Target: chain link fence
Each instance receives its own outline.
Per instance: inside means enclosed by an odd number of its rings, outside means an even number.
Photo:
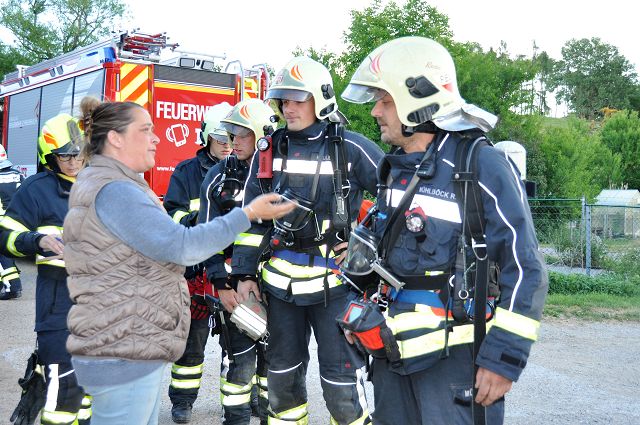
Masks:
[[[640,274],[640,206],[618,206],[589,204],[583,199],[540,199],[530,198],[529,202],[541,250],[547,263],[552,270],[582,272],[589,275],[607,271],[625,274]]]

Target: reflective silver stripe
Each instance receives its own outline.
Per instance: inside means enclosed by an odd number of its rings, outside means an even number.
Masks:
[[[460,211],[457,202],[429,196],[420,194],[415,194],[411,204],[412,207],[416,205],[420,207],[428,217],[431,217],[455,223],[461,223]],[[394,189],[387,192],[387,204],[393,207],[397,207],[405,192],[404,190]],[[446,192],[453,196],[455,195],[452,193]]]
[[[309,160],[297,160],[288,158],[286,164],[286,168],[282,171],[289,174],[315,175],[317,168],[317,161]],[[334,171],[332,166],[331,161],[321,161],[320,172],[321,175],[333,175]],[[282,158],[273,158],[273,171],[280,171],[282,167]],[[348,163],[347,168],[351,170],[351,163]]]
[[[325,274],[327,269],[325,267],[317,266],[300,266],[279,258],[271,258],[268,263],[270,266],[288,276],[295,278],[304,278],[302,279],[318,277]]]
[[[311,277],[306,280],[292,282],[290,276],[283,276],[273,272],[264,267],[262,273],[262,277],[265,283],[275,287],[286,291],[291,284],[291,291],[293,295],[310,294],[320,292],[324,290],[324,273],[320,276],[315,278]],[[330,273],[327,277],[329,288],[333,288],[343,284],[334,273]]]

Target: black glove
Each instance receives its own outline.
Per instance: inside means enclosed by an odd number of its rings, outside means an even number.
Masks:
[[[24,377],[17,380],[22,389],[22,393],[21,398],[10,419],[14,425],[33,425],[41,409],[44,407],[46,399],[46,385],[42,370],[42,366],[38,364],[38,358],[37,351],[34,351],[29,358]]]

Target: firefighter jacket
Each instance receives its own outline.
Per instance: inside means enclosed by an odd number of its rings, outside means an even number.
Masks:
[[[263,191],[266,183],[271,183],[272,190],[282,194],[287,188],[308,199],[313,189],[314,178],[318,173],[317,195],[312,208],[314,213],[306,226],[292,235],[294,242],[293,246],[283,249],[278,245],[262,268],[261,273],[263,289],[280,299],[302,305],[313,305],[344,294],[348,289],[338,278],[338,268],[333,261],[334,254],[331,250],[340,240],[332,223],[332,215],[336,201],[333,178],[334,173],[329,150],[334,148],[334,143],[326,137],[327,122],[317,122],[304,130],[295,132],[282,129],[273,134],[273,177],[270,182],[260,181],[257,176],[259,154],[254,155],[245,187],[244,204],[248,204]],[[355,220],[365,190],[374,194],[376,187],[376,165],[383,155],[382,149],[358,133],[345,131],[343,144],[346,158],[349,191],[347,201],[350,206],[351,216]],[[233,275],[255,275],[264,247],[268,247],[274,231],[273,223],[253,223],[250,231],[239,235],[234,244],[232,271]]]
[[[446,298],[440,290],[420,290],[420,275],[426,280],[441,277],[445,287],[452,282],[459,237],[461,233],[462,204],[456,198],[452,177],[455,160],[456,145],[461,135],[457,133],[439,132],[432,143],[436,143],[435,158],[436,171],[432,178],[419,181],[408,211],[399,215],[399,220],[406,220],[385,261],[386,266],[399,278],[411,283],[401,290],[388,311],[387,323],[397,339],[403,361],[401,366],[392,369],[399,373],[408,374],[434,366],[442,355],[445,341],[445,306]],[[517,380],[527,361],[531,345],[536,339],[548,285],[545,269],[541,258],[524,187],[515,166],[507,159],[506,154],[486,145],[479,151],[477,167],[486,224],[485,231],[489,259],[496,262],[501,270],[498,281],[500,291],[494,316],[487,324],[488,331],[476,362],[480,366],[493,371],[513,381]],[[380,212],[374,226],[378,234],[387,225],[386,221],[400,201],[425,152],[405,154],[401,152],[385,156],[390,165],[389,177],[384,183],[390,187],[377,201]],[[448,336],[448,346],[473,343],[473,324],[462,324],[457,326],[449,314],[449,325],[455,325]],[[408,226],[410,216],[421,216],[424,226]]]
[[[42,251],[38,245],[40,239],[47,234],[62,235],[63,220],[68,210],[68,198],[70,189],[75,179],[49,170],[45,170],[27,178],[15,193],[4,215],[0,221],[0,248],[4,254],[13,257],[28,257],[35,256],[38,272],[36,291],[36,317],[35,332],[66,329],[66,317],[71,304],[67,287],[65,264],[62,259],[48,259],[54,253]]]
[[[171,177],[166,195],[164,197],[163,204],[166,210],[176,223],[180,223],[188,227],[193,226],[197,221],[197,215],[200,208],[200,189],[205,176],[210,168],[218,162],[218,159],[209,154],[208,149],[205,147],[198,150],[195,157],[181,162],[177,165]]]
[[[69,312],[68,319],[70,335],[66,342],[69,354],[100,357],[112,357],[133,360],[157,360],[176,361],[184,352],[190,325],[189,296],[183,275],[184,267],[169,262],[155,260],[140,253],[109,231],[97,215],[95,199],[101,189],[109,183],[121,181],[134,183],[144,192],[139,196],[146,196],[154,202],[158,209],[162,209],[161,204],[146,182],[136,173],[115,159],[101,155],[95,155],[91,160],[91,165],[81,171],[69,201],[69,212],[64,222],[69,293],[75,303]],[[149,223],[150,232],[153,225]]]
[[[201,187],[200,200],[200,212],[198,218],[198,223],[205,223],[225,214],[229,211],[230,202],[232,197],[235,206],[241,206],[244,196],[244,185],[249,168],[248,161],[235,161],[236,167],[229,168],[230,160],[226,158],[209,169]],[[216,289],[226,289],[228,272],[224,263],[232,257],[233,245],[205,260],[204,264],[208,279]],[[230,185],[225,186],[223,181],[232,181]]]
[[[180,162],[176,167],[171,177],[163,203],[164,207],[175,222],[190,227],[197,223],[197,216],[200,209],[200,189],[205,176],[207,172],[212,166],[218,162],[218,159],[210,155],[207,146],[198,150],[196,154],[193,158]],[[201,269],[201,265],[186,267],[185,278],[190,279],[194,278]]]
[[[0,215],[3,215],[11,200],[15,192],[24,180],[24,176],[20,172],[13,168],[8,167],[0,170]]]

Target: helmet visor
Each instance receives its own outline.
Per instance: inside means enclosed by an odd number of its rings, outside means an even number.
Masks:
[[[230,142],[228,134],[225,132],[222,134],[214,132],[210,132],[208,136],[217,142],[221,144],[225,144]],[[217,130],[215,131],[219,131],[221,130]]]
[[[70,155],[76,155],[80,153],[81,149],[80,145],[73,142],[69,142],[64,145],[58,148],[50,150],[53,154]]]
[[[249,135],[252,131],[252,130],[246,127],[231,123],[227,122],[221,122],[221,127],[226,131],[233,136],[238,136],[243,137]]]
[[[350,83],[345,89],[341,95],[342,99],[348,102],[359,104],[362,104],[371,102],[375,102],[383,98],[388,93],[384,90],[379,88]]]
[[[290,89],[285,89],[276,88],[272,89],[269,89],[266,95],[266,99],[274,99],[289,100],[299,102],[303,102],[309,100],[313,95],[309,92],[300,90]]]

